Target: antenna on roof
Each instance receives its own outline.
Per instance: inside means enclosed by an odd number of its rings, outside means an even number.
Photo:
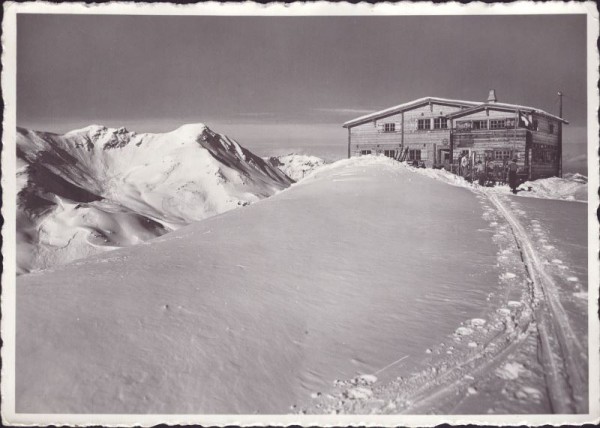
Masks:
[[[496,93],[495,94],[495,89],[490,89],[488,97],[487,102],[492,103],[493,103],[497,102]]]
[[[558,124],[558,145],[557,149],[558,153],[557,152],[558,164],[558,176],[562,178],[563,175],[562,172],[562,124],[560,121]],[[562,91],[558,91],[557,94],[559,98],[559,116],[562,120],[563,112],[563,95]]]
[[[562,118],[562,101],[563,93],[560,91],[559,90],[557,94],[559,97],[559,117]]]

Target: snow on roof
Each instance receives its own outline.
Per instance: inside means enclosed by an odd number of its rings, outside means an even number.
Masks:
[[[401,111],[422,103],[429,102],[437,102],[471,106],[468,109],[446,115],[449,116],[458,116],[477,109],[481,107],[494,107],[507,108],[515,110],[526,110],[558,120],[568,124],[568,122],[564,119],[537,108],[520,105],[494,102],[478,102],[462,100],[449,99],[434,97],[424,97],[405,103],[382,110],[371,113],[351,120],[344,123],[342,127],[347,127]]]
[[[462,100],[440,98],[438,97],[424,97],[412,101],[368,114],[351,120],[344,123],[343,126],[346,127],[365,121],[387,115],[395,112],[404,110],[416,105],[427,102],[435,102],[455,104],[460,105],[475,106],[482,103],[481,102],[477,102]]]
[[[563,122],[568,124],[568,121],[564,119],[537,108],[521,105],[505,103],[493,102],[485,102],[487,103],[482,103],[469,109],[448,114],[447,117],[454,117],[464,115],[481,108],[495,108],[493,107],[515,110],[515,111],[520,110],[532,112],[541,115],[549,117]]]

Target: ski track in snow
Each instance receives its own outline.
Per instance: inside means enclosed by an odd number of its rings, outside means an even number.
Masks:
[[[569,268],[557,257],[542,263],[538,250],[555,253],[555,246],[548,244],[539,220],[531,219],[531,230],[541,246],[536,249],[531,237],[526,233],[518,218],[528,214],[515,202],[497,192],[473,186],[463,186],[474,192],[483,205],[484,217],[495,232],[493,236],[495,240],[511,240],[518,251],[499,250],[499,263],[505,262],[509,254],[520,254],[517,263],[523,270],[521,281],[525,286],[520,300],[509,300],[510,288],[503,299],[510,309],[499,308],[495,314],[505,318],[504,330],[494,337],[483,338],[482,343],[469,342],[468,347],[477,352],[463,354],[452,360],[453,346],[446,351],[446,360],[438,358],[431,367],[432,375],[427,370],[376,388],[364,384],[362,388],[373,388],[369,393],[353,394],[354,387],[361,383],[359,378],[335,383],[341,392],[321,397],[301,413],[454,413],[460,410],[469,399],[478,395],[478,384],[488,382],[491,372],[504,383],[500,393],[506,397],[510,388],[515,399],[546,407],[541,413],[587,413],[587,354],[572,326],[558,294],[559,287],[552,275],[546,271],[545,265],[557,266],[563,272]],[[525,372],[528,382],[536,379],[522,363],[511,360],[515,358],[536,359],[536,348],[541,350],[541,366],[538,370],[536,387],[521,384],[520,378]],[[472,319],[469,327],[459,326],[454,334],[459,338],[472,336],[474,327],[482,328],[486,320]],[[488,413],[504,412],[509,413],[517,412],[499,408],[497,398],[482,402],[489,405]],[[519,280],[519,275],[508,271],[499,277],[504,283]],[[573,283],[579,281],[578,277],[562,275],[561,280]],[[587,291],[572,293],[578,299],[587,299]],[[449,185],[462,185],[447,177],[442,177]],[[548,391],[546,399],[539,389]],[[516,310],[520,311],[518,316],[511,314]]]
[[[313,407],[302,411],[313,413],[331,412],[336,413],[453,413],[461,403],[456,400],[457,396],[468,395],[487,373],[491,372],[518,346],[527,338],[532,327],[531,310],[527,302],[528,290],[522,286],[524,281],[516,281],[517,274],[507,272],[498,279],[503,285],[504,293],[488,296],[491,306],[502,306],[488,315],[489,320],[477,318],[466,321],[455,330],[451,345],[442,344],[433,350],[428,349],[426,354],[433,354],[429,362],[430,367],[405,379],[399,378],[391,383],[374,388],[374,393],[367,397],[354,397],[347,388],[351,388],[360,382],[356,379],[336,383],[342,390],[337,394],[321,397]],[[491,220],[497,228],[494,240],[503,246],[510,245],[510,238],[506,232],[506,226],[486,202],[486,197],[478,196],[483,206],[483,216],[485,220]],[[504,254],[514,254],[514,250],[499,251],[499,261],[502,266],[514,268],[514,261],[509,262]],[[523,300],[525,304],[515,304],[508,297]]]
[[[490,194],[490,199],[510,224],[521,251],[532,284],[536,306],[536,317],[538,332],[540,337],[543,363],[548,370],[548,387],[553,409],[555,413],[587,412],[587,406],[585,402],[587,396],[587,375],[585,368],[587,364],[587,355],[574,330],[558,295],[558,286],[553,278],[546,270],[531,240],[514,214],[507,208],[506,204],[496,194]],[[542,229],[534,227],[533,232],[540,234]],[[560,260],[554,258],[553,263],[562,264]]]

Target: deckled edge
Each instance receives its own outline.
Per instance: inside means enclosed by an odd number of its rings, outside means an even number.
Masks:
[[[505,14],[572,14],[587,14],[588,68],[588,172],[590,189],[599,189],[598,161],[598,53],[596,47],[598,32],[598,12],[594,2],[531,2],[521,1],[508,4],[490,4],[479,2],[464,4],[453,2],[438,4],[427,2],[341,3],[319,2],[310,3],[228,3],[210,2],[199,4],[190,4],[114,2],[101,4],[33,2],[23,3],[5,2],[2,26],[2,73],[1,82],[4,104],[2,147],[1,153],[3,202],[1,211],[4,221],[2,228],[3,245],[2,300],[1,332],[4,343],[2,350],[2,420],[5,425],[24,426],[68,425],[73,426],[150,426],[160,423],[173,425],[194,423],[209,426],[237,425],[242,426],[287,426],[291,425],[312,426],[434,426],[444,423],[454,424],[519,425],[553,425],[595,423],[600,422],[599,373],[598,362],[600,354],[598,319],[598,289],[592,287],[589,293],[589,378],[590,412],[586,415],[408,415],[389,416],[373,415],[115,415],[16,414],[14,389],[15,305],[15,289],[16,261],[15,252],[4,250],[15,248],[16,180],[15,144],[16,134],[16,13],[123,14],[179,15],[184,14],[253,16],[350,15],[482,15]],[[600,206],[597,192],[589,191],[588,238],[589,284],[598,284],[599,270],[598,254],[599,244],[597,237],[600,229],[595,210]]]

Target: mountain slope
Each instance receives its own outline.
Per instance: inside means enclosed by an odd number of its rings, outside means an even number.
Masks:
[[[17,129],[18,190],[18,271],[22,273],[63,263],[108,249],[135,244],[190,223],[268,197],[292,183],[287,176],[227,137],[214,132],[202,124],[190,124],[165,134],[138,134],[122,128],[114,129],[94,125],[61,135]]]

